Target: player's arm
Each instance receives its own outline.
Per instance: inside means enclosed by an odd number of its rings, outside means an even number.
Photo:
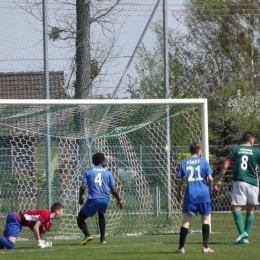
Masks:
[[[209,190],[210,194],[212,194],[213,180],[213,178],[211,174],[207,176],[209,177],[207,179],[209,186]]]
[[[32,229],[32,230],[34,234],[35,239],[37,243],[37,246],[40,247],[41,247],[41,244],[45,242],[43,240],[42,242],[43,234],[40,234],[40,227],[44,224],[39,220],[37,220],[35,224]]]
[[[224,162],[220,170],[218,180],[215,186],[215,189],[219,191],[221,190],[222,186],[222,181],[225,174],[228,168],[231,163],[232,162],[230,158],[228,157]]]
[[[181,193],[181,189],[183,182],[183,178],[178,178],[177,185],[177,200],[180,204],[182,198]]]
[[[124,209],[124,206],[121,200],[118,192],[115,186],[111,186],[110,188],[113,196],[116,198],[117,202],[117,207],[118,205],[120,209]]]
[[[79,199],[78,203],[81,205],[83,205],[83,198],[82,198],[85,192],[86,187],[86,183],[82,182],[82,183],[79,190]]]

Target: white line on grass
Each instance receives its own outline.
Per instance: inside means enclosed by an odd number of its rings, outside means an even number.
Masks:
[[[33,253],[37,252],[50,251],[60,251],[60,246],[57,246],[57,248],[54,247],[46,249],[42,249],[38,248],[34,249],[26,249],[18,250],[20,249],[8,250],[6,249],[0,253],[5,254],[25,253],[31,252]],[[129,247],[143,246],[160,245],[165,243],[147,243],[143,244],[143,243],[141,244],[137,244],[111,245],[102,245],[92,246],[88,248],[90,249],[103,248],[112,248]],[[79,250],[79,248],[85,248],[89,247],[86,245],[86,246],[75,245],[74,247],[67,247],[66,245],[66,250]]]

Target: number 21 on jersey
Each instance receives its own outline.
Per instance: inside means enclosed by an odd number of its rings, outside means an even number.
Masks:
[[[186,171],[190,171],[190,174],[188,178],[188,181],[199,181],[203,180],[202,176],[201,175],[200,165],[199,165],[195,168],[191,166],[186,167]]]

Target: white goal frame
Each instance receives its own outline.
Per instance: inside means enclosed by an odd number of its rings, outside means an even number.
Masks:
[[[209,150],[208,127],[208,110],[207,99],[0,99],[0,105],[6,105],[10,104],[17,105],[73,105],[116,105],[137,104],[144,105],[153,104],[162,105],[183,104],[202,104],[202,133],[203,157],[209,162]]]
[[[208,126],[208,108],[207,99],[0,99],[0,105],[44,105],[48,106],[53,105],[135,105],[165,105],[166,111],[166,115],[169,110],[169,105],[180,104],[201,104],[201,111],[202,119],[201,117],[202,145],[202,154],[205,159],[209,162],[209,149]],[[167,174],[168,204],[168,211],[169,217],[171,214],[171,182],[170,163],[167,163]],[[166,125],[167,135],[166,145],[167,157],[168,157],[167,161],[170,162],[170,134],[169,120],[167,119]],[[49,205],[53,204],[49,198]],[[49,190],[51,185],[50,184],[48,188]],[[171,225],[171,221],[169,224]]]

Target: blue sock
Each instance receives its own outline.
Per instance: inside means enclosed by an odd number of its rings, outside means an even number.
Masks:
[[[0,249],[3,249],[4,247],[8,249],[12,249],[13,248],[15,244],[9,240],[2,236],[0,236]]]

